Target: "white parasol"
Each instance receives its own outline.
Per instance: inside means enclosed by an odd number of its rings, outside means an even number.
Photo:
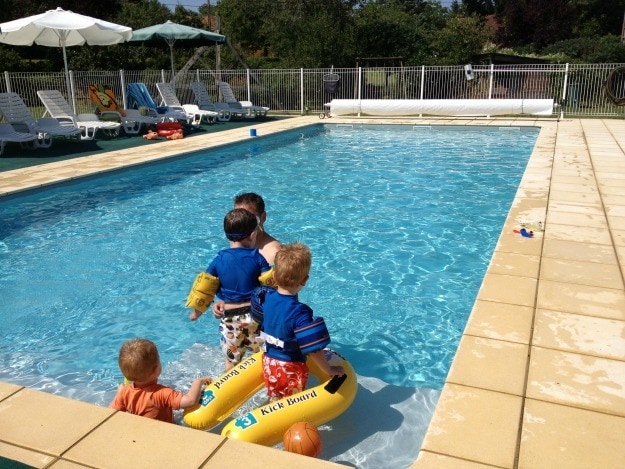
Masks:
[[[0,43],[21,46],[30,46],[34,44],[52,47],[62,47],[68,93],[70,92],[69,71],[66,52],[66,47],[88,44],[89,45],[110,45],[128,41],[132,35],[131,28],[57,8],[44,13],[0,24]]]

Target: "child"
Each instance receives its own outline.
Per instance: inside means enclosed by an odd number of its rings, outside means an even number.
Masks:
[[[308,247],[299,242],[281,246],[275,257],[274,281],[278,289],[263,289],[259,295],[260,288],[253,296],[255,317],[262,308],[262,327],[261,338],[265,340],[266,351],[263,356],[263,376],[270,400],[277,400],[304,390],[308,379],[308,368],[305,362],[307,354],[326,374],[342,376],[345,372],[341,366],[331,366],[325,357],[323,349],[330,341],[329,335],[322,318],[313,318],[313,309],[298,301],[297,294],[305,285],[309,277],[309,271],[311,264],[311,255]]]
[[[219,252],[203,275],[213,282],[214,289],[209,292],[204,288],[204,298],[199,301],[193,297],[203,290],[197,279],[186,305],[195,309],[190,315],[190,320],[195,320],[201,316],[216,295],[225,302],[223,310],[213,311],[214,316],[220,319],[221,346],[226,358],[226,371],[241,361],[246,351],[259,352],[259,343],[257,342],[258,324],[252,320],[250,312],[250,300],[253,290],[261,285],[260,275],[272,269],[254,245],[259,224],[256,216],[241,207],[228,212],[224,219],[224,231],[230,243],[230,247]]]
[[[275,254],[279,248],[281,243],[264,230],[264,226],[267,216],[264,199],[258,194],[250,192],[236,195],[234,199],[234,208],[241,208],[245,209],[256,216],[258,220],[258,229],[254,245],[268,262],[271,267],[274,262]],[[224,312],[224,302],[220,300],[213,303],[213,313],[217,315]]]
[[[120,385],[116,395],[110,406],[114,409],[167,422],[174,423],[173,410],[190,408],[198,403],[201,395],[202,386],[212,383],[210,376],[194,380],[187,395],[183,393],[157,383],[162,370],[159,354],[156,345],[149,340],[136,338],[125,342],[120,349],[118,361],[120,369],[125,377],[130,383],[126,385]]]

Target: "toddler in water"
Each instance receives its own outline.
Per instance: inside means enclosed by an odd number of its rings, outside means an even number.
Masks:
[[[314,318],[312,309],[298,300],[298,293],[307,283],[311,262],[311,255],[308,247],[300,243],[294,243],[281,246],[275,256],[274,279],[277,289],[261,288],[255,292],[252,299],[255,317],[260,310],[262,318],[262,331],[260,335],[265,341],[266,351],[263,356],[263,375],[270,399],[275,400],[298,393],[305,389],[309,373],[306,363],[306,356],[310,357],[325,374],[342,376],[345,370],[340,366],[331,366],[327,360],[323,350],[330,341],[329,333],[322,318]]]
[[[241,361],[247,350],[258,352],[260,347],[256,339],[258,324],[252,320],[250,306],[251,295],[255,288],[261,285],[261,279],[270,275],[271,267],[255,246],[256,237],[258,233],[259,221],[255,215],[240,207],[228,212],[224,219],[224,230],[229,243],[229,248],[221,250],[201,276],[206,278],[206,287],[201,286],[201,280],[194,285],[186,305],[195,309],[190,314],[190,320],[195,320],[201,316],[213,299],[215,295],[224,301],[223,307],[212,311],[214,316],[220,319],[221,347],[225,356],[226,371]],[[198,309],[199,303],[202,309]]]
[[[125,377],[130,383],[126,385],[120,385],[116,395],[110,406],[114,409],[174,424],[173,410],[190,408],[199,402],[203,386],[211,383],[213,378],[205,377],[193,381],[189,392],[185,394],[163,385],[157,383],[162,370],[159,354],[156,346],[151,340],[137,338],[125,342],[120,349],[118,361],[121,370]]]

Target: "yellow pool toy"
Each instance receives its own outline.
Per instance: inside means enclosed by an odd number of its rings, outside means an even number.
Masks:
[[[221,434],[229,438],[270,446],[282,441],[285,431],[296,422],[306,421],[316,426],[323,424],[335,418],[347,410],[355,398],[357,390],[357,380],[355,372],[347,360],[331,349],[323,349],[326,357],[332,366],[339,365],[345,369],[345,375],[341,377],[333,377],[322,372],[313,360],[306,361],[310,371],[319,381],[318,385],[286,398],[263,405],[240,417],[229,422],[223,429]],[[185,411],[183,419],[188,426],[199,429],[208,429],[218,424],[229,416],[263,386],[262,363],[262,352],[258,352],[240,363],[218,378],[205,388],[198,406]]]

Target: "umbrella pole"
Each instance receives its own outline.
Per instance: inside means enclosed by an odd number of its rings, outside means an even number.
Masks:
[[[69,73],[66,49],[65,45],[63,45],[62,49],[65,69],[65,73],[67,92],[68,96],[72,95],[71,94],[71,91]],[[72,109],[75,113],[75,110],[73,104],[73,100],[69,100],[72,106]]]
[[[170,54],[171,68],[172,74],[171,79],[171,83],[174,83],[175,79],[174,61],[173,54],[173,47],[174,41],[172,41],[169,43],[170,49]]]

